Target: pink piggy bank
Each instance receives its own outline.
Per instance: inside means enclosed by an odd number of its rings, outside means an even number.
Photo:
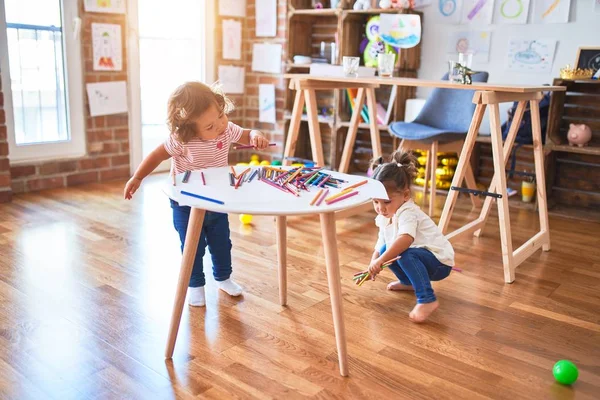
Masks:
[[[591,140],[592,134],[590,127],[584,124],[570,124],[570,128],[567,136],[570,147],[576,145],[579,147],[583,147]]]

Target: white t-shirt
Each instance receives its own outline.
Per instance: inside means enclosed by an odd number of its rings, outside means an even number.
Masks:
[[[443,264],[450,266],[454,266],[454,251],[452,246],[429,216],[422,211],[411,199],[400,207],[391,219],[378,215],[375,219],[376,226],[379,227],[379,235],[375,250],[379,251],[384,244],[389,248],[392,244],[400,235],[409,234],[414,240],[410,248],[425,248],[433,253],[436,258]]]

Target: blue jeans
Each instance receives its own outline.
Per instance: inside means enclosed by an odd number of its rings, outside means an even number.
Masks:
[[[431,285],[431,281],[437,281],[442,280],[450,274],[452,268],[443,264],[434,256],[432,252],[424,248],[409,248],[401,254],[401,258],[393,263],[388,267],[396,276],[401,283],[405,285],[412,285],[415,291],[417,302],[421,304],[430,303],[437,300]],[[380,255],[386,251],[385,245],[379,251]]]
[[[229,279],[232,272],[231,250],[232,246],[230,238],[230,234],[228,218],[228,214],[206,211],[192,271],[189,287],[199,287],[205,285],[205,276],[203,270],[203,258],[207,244],[210,252],[213,264],[213,275],[216,281],[223,281]],[[191,209],[189,206],[180,206],[177,202],[170,200],[172,211],[173,209],[173,224],[179,235],[181,243],[181,250],[183,251]]]

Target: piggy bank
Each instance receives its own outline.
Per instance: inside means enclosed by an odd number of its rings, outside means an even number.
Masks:
[[[570,128],[567,136],[570,147],[576,145],[579,147],[583,147],[591,140],[592,134],[590,127],[584,124],[570,124]]]

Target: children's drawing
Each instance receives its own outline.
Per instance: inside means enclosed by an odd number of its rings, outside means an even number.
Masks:
[[[415,14],[381,14],[380,19],[379,34],[384,43],[397,48],[411,48],[417,45],[421,39],[421,23],[420,16]]]
[[[88,101],[90,109],[90,116],[94,117],[95,116],[125,113],[128,111],[127,102],[127,87],[125,81],[117,81],[111,82],[90,83],[86,84],[86,89],[88,96]]]
[[[529,12],[530,0],[496,0],[495,19],[495,23],[500,24],[526,24]]]
[[[512,39],[509,43],[509,50],[507,58],[507,68],[510,70],[524,72],[550,72],[551,70],[556,46],[556,40],[548,39],[525,40],[521,39]]]
[[[461,53],[472,53],[474,56],[474,60],[480,62],[488,62],[489,60],[490,45],[491,41],[491,36],[490,32],[484,31],[463,31],[459,32],[455,32],[449,35],[447,45],[447,52],[452,54]]]
[[[118,13],[124,14],[126,10],[126,0],[84,0],[84,8],[86,12]]]
[[[259,84],[259,121],[269,123],[276,123],[276,109],[275,90],[275,86],[272,84]]]
[[[567,23],[569,19],[570,6],[571,0],[537,0],[534,2],[533,23]]]
[[[466,24],[476,24],[487,25],[491,24],[492,20],[493,8],[493,0],[465,0],[463,5],[462,12],[462,18],[461,23]]]
[[[122,71],[122,56],[121,33],[121,26],[116,24],[108,24],[92,23],[93,66],[93,70],[106,71]]]
[[[225,19],[222,23],[222,31],[223,59],[237,60],[241,59],[241,22],[236,20],[231,20]]]
[[[433,6],[434,15],[436,22],[440,23],[449,24],[457,24],[460,22],[463,0],[437,0],[437,6]]]

